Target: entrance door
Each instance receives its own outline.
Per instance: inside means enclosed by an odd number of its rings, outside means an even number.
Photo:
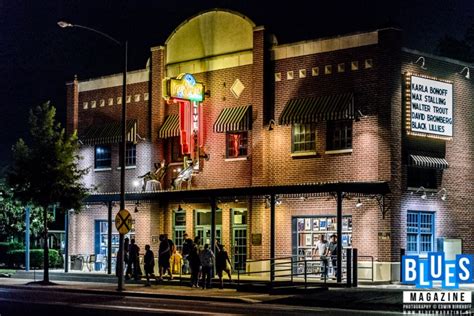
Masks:
[[[210,245],[211,241],[211,226],[207,225],[203,226],[196,227],[196,232],[197,236],[199,236],[201,241],[201,245],[208,244]],[[216,224],[216,239],[220,244],[221,240],[221,228],[220,224],[218,227]]]
[[[246,267],[247,253],[247,218],[248,212],[246,208],[231,208],[232,220],[232,257],[233,269],[236,271],[245,271]]]
[[[195,234],[200,237],[202,245],[206,244],[210,245],[211,241],[211,210],[201,210],[195,210]],[[222,212],[219,208],[216,212],[216,239],[219,243],[221,242],[222,220]]]

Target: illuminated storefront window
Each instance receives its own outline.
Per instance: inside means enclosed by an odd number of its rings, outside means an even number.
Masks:
[[[407,253],[424,253],[428,252],[433,251],[434,237],[434,212],[412,211],[407,211]]]

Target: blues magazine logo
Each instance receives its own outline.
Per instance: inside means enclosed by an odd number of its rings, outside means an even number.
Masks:
[[[441,289],[458,289],[460,284],[474,283],[474,255],[468,254],[456,255],[456,260],[446,260],[443,252],[429,252],[427,258],[421,258],[417,256],[403,256],[402,261],[402,274],[401,279],[403,284],[415,284],[416,288],[425,289],[434,287],[433,282],[438,281],[437,283],[441,282]]]

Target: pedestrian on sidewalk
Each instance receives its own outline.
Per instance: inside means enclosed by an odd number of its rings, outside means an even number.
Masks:
[[[211,275],[213,267],[213,263],[215,258],[214,254],[210,248],[209,250],[209,244],[205,244],[204,249],[200,254],[200,259],[202,267],[202,289],[210,289],[211,287]]]
[[[328,246],[327,252],[327,256],[331,258],[331,261],[335,277],[337,278],[340,272],[340,270],[338,266],[337,265],[337,246],[338,248],[337,240],[337,236],[338,235],[334,234],[330,237],[331,240]]]
[[[229,277],[229,281],[232,282],[231,271],[231,262],[229,258],[229,257],[224,245],[217,244],[216,263],[216,271],[218,275],[220,283],[220,289],[224,289],[223,282],[223,272],[225,271]]]
[[[128,237],[127,236],[124,240],[124,244],[123,248],[124,252],[123,260],[124,262],[125,278],[126,280],[130,279],[131,275],[132,275],[129,257],[129,253],[130,241]]]
[[[190,273],[189,269],[190,271],[188,256],[193,246],[193,242],[191,238],[189,238],[187,233],[183,233],[185,234],[183,235],[184,241],[182,247],[182,256],[183,260],[182,273],[186,274]]]
[[[135,243],[135,239],[131,239],[130,243],[129,252],[129,265],[131,268],[132,273],[133,277],[135,280],[139,280],[139,272],[141,272],[139,266],[139,248],[137,244]]]
[[[328,243],[326,239],[324,234],[321,234],[319,240],[317,241],[315,250],[318,254],[316,258],[320,260],[320,276],[322,280],[326,279],[328,274],[327,270],[328,266],[328,259],[327,255]]]
[[[150,245],[145,245],[144,267],[146,279],[146,283],[145,286],[151,286],[150,281],[150,276],[155,279],[154,270],[154,265],[155,267],[154,258],[154,254],[152,250],[150,249]]]
[[[163,281],[163,276],[168,272],[170,276],[170,280],[174,279],[173,278],[173,275],[171,270],[170,263],[171,255],[174,247],[174,243],[172,243],[172,241],[168,239],[166,234],[161,234],[163,235],[160,235],[159,256],[159,281]]]
[[[199,247],[198,249],[199,241],[199,237],[196,237],[193,244],[192,243],[191,249],[187,258],[189,262],[189,264],[191,275],[191,287],[198,287],[199,274],[201,267],[200,259],[199,254]]]

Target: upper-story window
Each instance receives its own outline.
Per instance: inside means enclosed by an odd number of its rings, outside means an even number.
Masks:
[[[131,143],[127,143],[126,149],[125,164],[127,166],[136,166],[136,144]]]
[[[352,149],[352,120],[342,120],[338,121],[327,121],[327,150],[335,150]]]
[[[437,189],[438,185],[437,182],[437,169],[427,168],[422,168],[411,166],[407,166],[407,187],[416,188],[423,186],[426,189]]]
[[[246,130],[242,132],[226,132],[226,157],[231,158],[246,157],[248,153],[248,135]]]
[[[97,169],[110,168],[112,159],[111,158],[111,146],[109,145],[98,145],[96,146],[95,147],[95,162],[94,166],[96,170]]]
[[[177,137],[170,137],[169,140],[171,148],[171,162],[182,162],[183,160],[183,155],[181,149],[180,139],[179,136],[175,136]]]
[[[292,153],[303,152],[315,152],[316,129],[314,124],[292,124]]]

